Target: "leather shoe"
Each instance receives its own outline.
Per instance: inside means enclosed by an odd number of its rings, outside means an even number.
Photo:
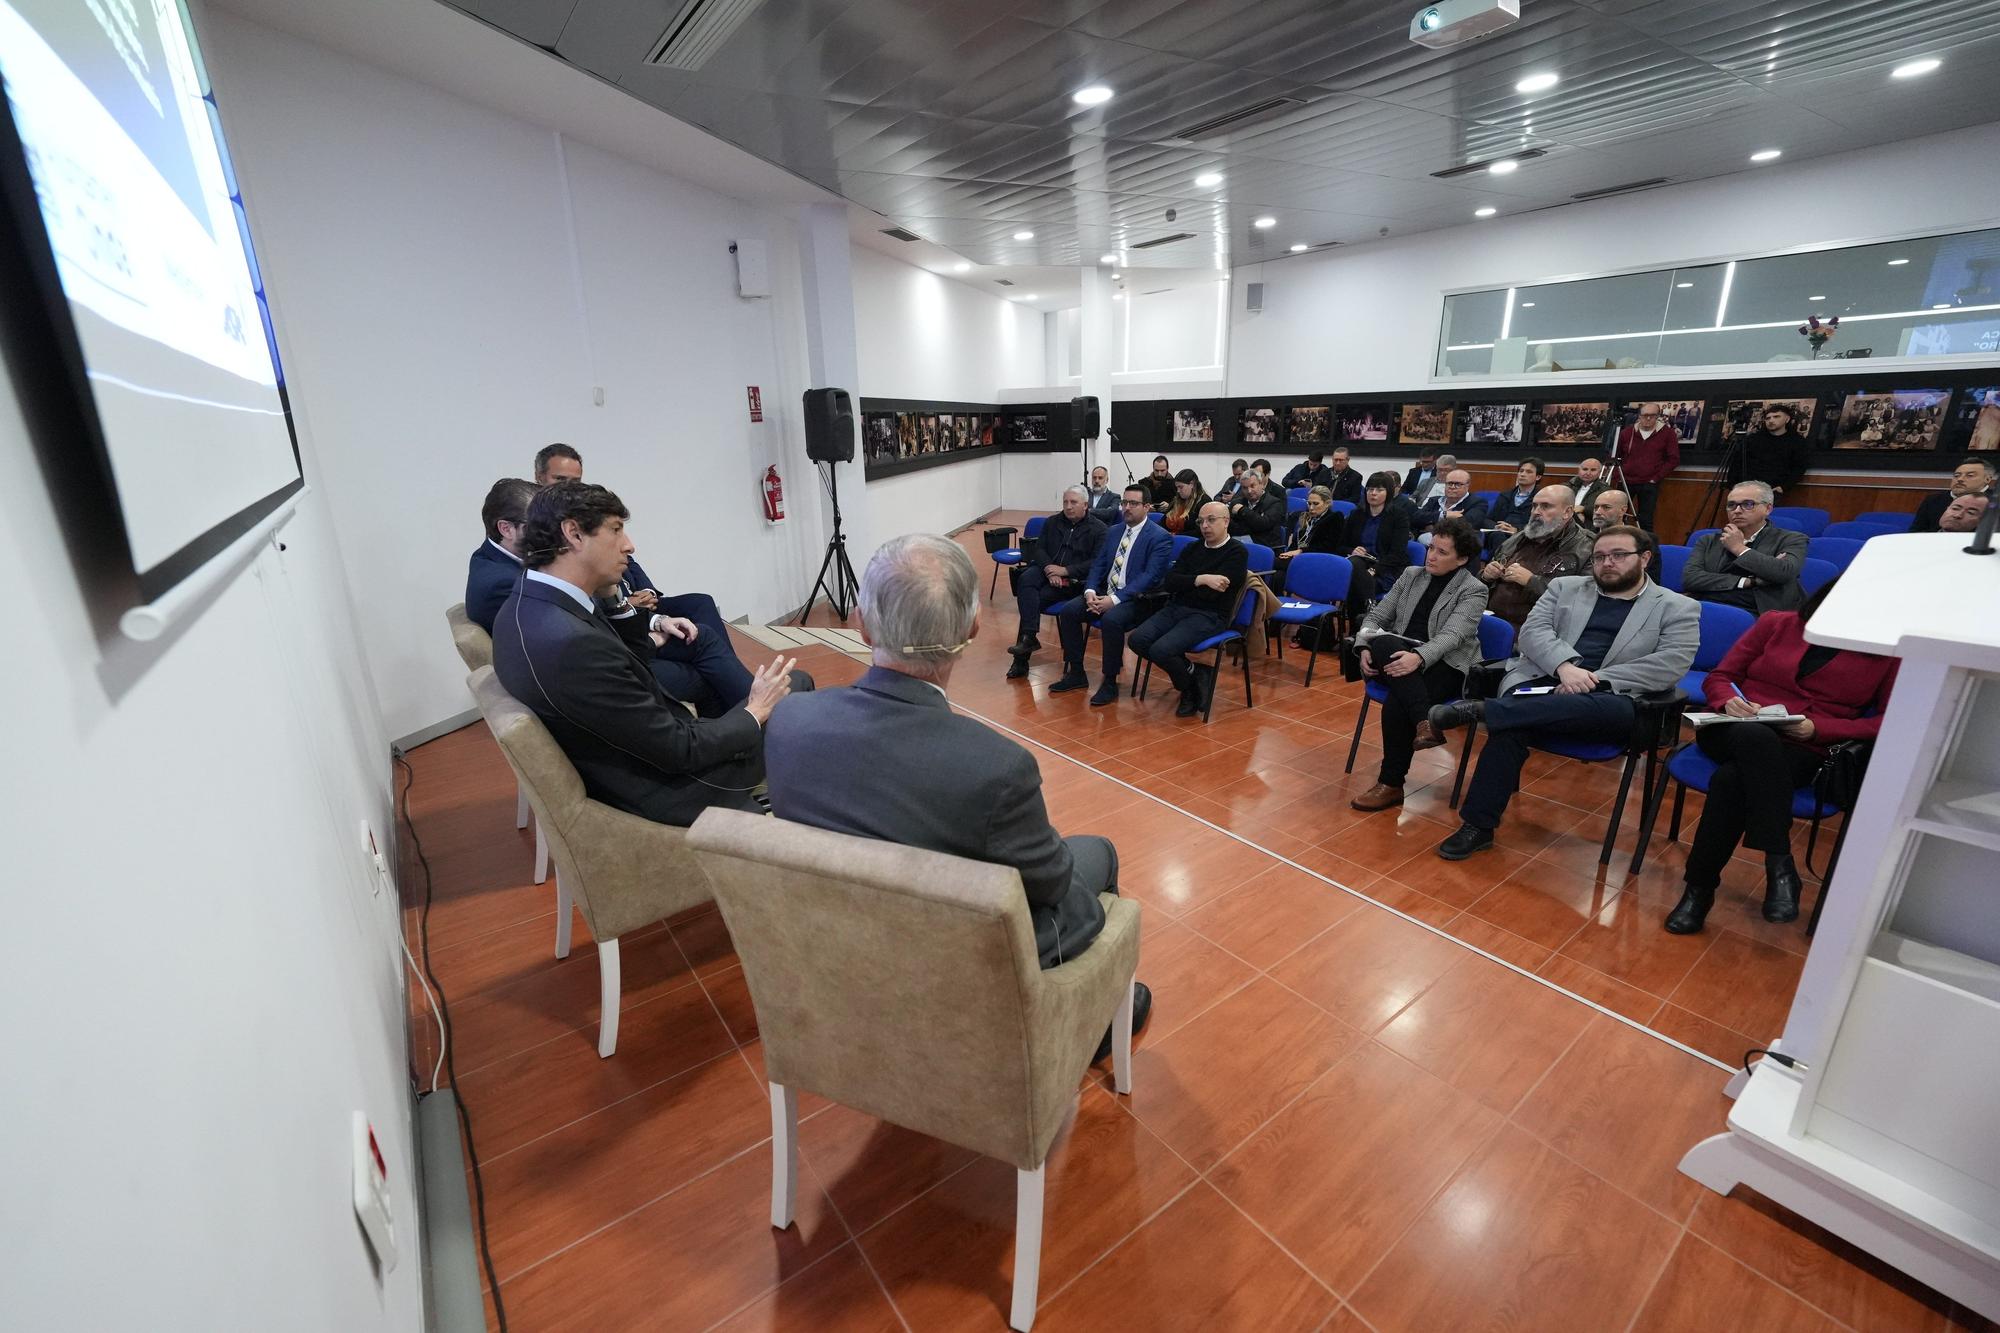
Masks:
[[[1713,888],[1702,889],[1687,884],[1679,901],[1665,921],[1664,927],[1667,932],[1679,935],[1699,933],[1703,928],[1705,918],[1713,904],[1715,892]]]
[[[1026,655],[1015,657],[1006,674],[1006,678],[1010,680],[1024,678],[1029,674],[1029,664]]]
[[[1412,743],[1414,751],[1419,751],[1442,746],[1446,739],[1431,723],[1427,716],[1416,724]]]
[[[1435,705],[1429,709],[1426,720],[1433,729],[1440,733],[1458,727],[1478,722],[1483,719],[1484,704],[1482,700],[1461,699],[1452,702]]]
[[[1135,1039],[1144,1028],[1150,1016],[1151,1002],[1151,992],[1145,983],[1134,983],[1134,1007],[1132,1033]],[[1093,1065],[1102,1062],[1111,1056],[1115,1025],[1108,1029],[1091,1061]]]
[[[1066,668],[1064,675],[1049,687],[1049,694],[1073,691],[1087,687],[1087,679],[1084,672],[1080,667],[1071,666]]]
[[[1199,714],[1201,710],[1198,687],[1192,684],[1181,691],[1180,698],[1175,714],[1177,718],[1193,717]]]
[[[1435,850],[1442,859],[1457,861],[1466,859],[1478,851],[1490,848],[1494,843],[1494,831],[1463,823],[1459,830],[1442,842]]]
[[[1116,677],[1105,677],[1090,698],[1089,703],[1091,707],[1102,707],[1115,702],[1119,697],[1119,686]]]
[[[1796,920],[1799,915],[1800,879],[1793,856],[1789,853],[1767,854],[1765,867],[1766,887],[1762,915],[1767,922],[1784,923]]]
[[[790,673],[790,688],[793,693],[802,693],[815,691],[816,685],[814,678],[806,671],[794,668]]]
[[[1351,800],[1350,807],[1362,811],[1377,811],[1401,805],[1404,800],[1404,788],[1400,785],[1389,785],[1378,782]]]
[[[1037,636],[1030,635],[1020,639],[1010,646],[1007,651],[1019,658],[1023,658],[1040,649],[1041,645]]]

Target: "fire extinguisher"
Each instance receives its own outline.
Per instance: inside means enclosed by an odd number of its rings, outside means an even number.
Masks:
[[[763,508],[766,521],[773,524],[783,521],[785,517],[783,505],[783,493],[781,480],[776,465],[768,466],[762,481]]]

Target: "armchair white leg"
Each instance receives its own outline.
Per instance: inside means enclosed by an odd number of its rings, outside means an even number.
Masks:
[[[534,882],[539,885],[547,881],[550,868],[550,856],[546,838],[537,818],[535,822],[535,845]]]
[[[615,1052],[617,1037],[622,984],[618,940],[600,941],[598,946],[600,970],[600,1034],[598,1044],[598,1052],[601,1058],[608,1058]]]
[[[797,1177],[796,1127],[797,1123],[797,1094],[794,1088],[773,1083],[769,1085],[771,1104],[772,1138],[772,1198],[771,1221],[773,1227],[782,1230],[790,1226],[794,1218]]]
[[[571,949],[573,903],[567,886],[558,868],[556,876],[557,896],[557,910],[555,956],[560,959],[569,957]]]
[[[524,788],[517,783],[517,796],[516,829],[526,828],[530,816],[531,808]]]
[[[1017,1201],[1016,1244],[1010,1327],[1022,1333],[1027,1333],[1032,1327],[1037,1307],[1044,1203],[1045,1164],[1031,1171],[1017,1171]]]
[[[1131,1087],[1131,1042],[1135,1011],[1136,977],[1128,985],[1114,1016],[1112,1036],[1112,1053],[1114,1072],[1114,1088],[1117,1093],[1130,1095]]]

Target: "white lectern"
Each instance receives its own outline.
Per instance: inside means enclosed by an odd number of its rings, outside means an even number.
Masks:
[[[1720,1193],[1742,1182],[1989,1318],[2000,1319],[2000,555],[1967,555],[1964,534],[1905,534],[1870,539],[1807,630],[1811,642],[1898,657],[1902,665],[1782,1038],[1772,1044],[1798,1067],[1766,1059],[1731,1081],[1737,1098],[1725,1131],[1691,1148],[1680,1170]]]

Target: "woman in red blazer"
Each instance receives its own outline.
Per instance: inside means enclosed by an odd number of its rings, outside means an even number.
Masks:
[[[1797,919],[1800,881],[1790,848],[1791,806],[1794,790],[1811,782],[1831,744],[1876,737],[1896,672],[1896,659],[1807,644],[1804,626],[1838,579],[1826,584],[1796,612],[1768,612],[1759,617],[1704,680],[1708,709],[1744,717],[1764,705],[1780,704],[1806,720],[1783,726],[1755,723],[1718,724],[1696,731],[1695,744],[1718,763],[1686,863],[1684,894],[1665,922],[1666,931],[1678,934],[1698,933],[1712,904],[1721,871],[1739,842],[1765,855],[1766,880],[1763,918],[1776,924]]]

